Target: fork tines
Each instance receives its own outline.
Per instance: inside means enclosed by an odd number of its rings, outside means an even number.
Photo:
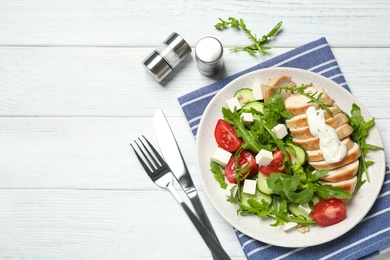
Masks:
[[[137,140],[134,140],[134,142],[137,146],[140,153],[135,148],[132,144],[130,144],[132,147],[138,159],[141,163],[142,165],[149,175],[160,167],[162,166],[163,159],[162,158],[156,150],[146,138],[146,137],[142,136],[142,139],[139,137],[137,143]],[[141,145],[138,144],[139,141]],[[144,140],[143,142],[142,140],[143,138]]]

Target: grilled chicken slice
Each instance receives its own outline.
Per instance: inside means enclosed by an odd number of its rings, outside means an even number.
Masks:
[[[336,187],[340,187],[346,190],[350,193],[352,194],[353,193],[357,183],[357,179],[356,175],[350,179],[344,180],[345,181],[334,182],[320,181],[318,182],[322,185],[330,185]]]
[[[349,122],[349,118],[343,113],[339,113],[336,115],[326,120],[326,124],[336,129],[345,124]],[[307,127],[298,128],[294,129],[295,128],[290,129],[290,131],[294,138],[299,139],[303,139],[314,138],[310,131],[309,126],[305,126]]]
[[[291,131],[291,129],[300,128],[308,126],[307,116],[306,113],[305,113],[293,117],[293,118],[286,120],[286,125]],[[340,114],[340,109],[337,107],[333,106],[328,108],[332,113],[333,116],[336,116],[339,112]],[[325,111],[324,110],[324,115],[326,120],[329,120],[327,119],[332,118],[332,116]]]
[[[312,137],[314,138],[302,139],[293,138],[294,143],[299,145],[308,151],[316,150],[320,149],[319,138],[318,138]],[[348,124],[345,124],[339,127],[340,128],[335,129],[338,136],[340,140],[342,140],[347,137],[353,132],[353,128]]]
[[[283,75],[280,76],[272,79],[270,79],[266,85],[267,86],[273,86],[273,87],[277,86],[281,87],[290,86],[296,86],[295,81],[294,83],[291,79],[291,76]],[[265,101],[267,101],[269,97],[276,93],[276,92],[280,90],[267,87],[263,87],[263,96]],[[290,93],[283,90],[281,92],[283,100],[286,100],[290,95]]]
[[[338,182],[350,179],[355,176],[358,170],[359,166],[359,160],[355,160],[355,161],[339,168],[332,170],[329,171],[327,175],[321,178],[322,180],[330,182]]]
[[[309,162],[323,161],[324,159],[323,155],[320,149],[317,150],[307,151],[307,157]],[[347,150],[349,150],[354,146],[354,142],[348,137],[346,139],[345,137],[342,141],[346,146]]]
[[[313,162],[309,162],[310,165],[317,170],[333,170],[348,164],[356,160],[360,157],[361,153],[359,145],[356,143],[354,143],[353,147],[348,151],[346,155],[341,161],[334,163],[327,163],[324,161]]]
[[[312,100],[306,96],[299,93],[292,93],[285,101],[286,110],[294,115],[298,115],[307,113],[306,112],[307,108],[311,106],[317,107],[319,106],[315,103],[311,103]],[[315,97],[317,97],[322,93],[323,93],[319,100],[324,104],[328,106],[332,106],[334,104],[334,100],[327,95],[323,90],[324,89],[317,89],[314,87],[309,87],[305,89],[305,93],[308,93],[315,94]]]

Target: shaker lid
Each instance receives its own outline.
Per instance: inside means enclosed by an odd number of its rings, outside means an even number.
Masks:
[[[203,75],[207,76],[211,76],[217,73],[222,69],[223,65],[223,47],[220,41],[214,37],[208,36],[199,40],[195,48],[195,55],[198,69]]]

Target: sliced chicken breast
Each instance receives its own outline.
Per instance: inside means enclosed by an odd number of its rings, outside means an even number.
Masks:
[[[281,87],[290,86],[296,86],[295,81],[294,83],[291,79],[291,76],[283,75],[280,76],[272,79],[271,79],[267,82],[266,86],[273,86],[273,87],[277,86]],[[267,87],[263,87],[263,96],[265,101],[267,101],[269,97],[276,93],[276,92],[280,90]],[[285,100],[290,96],[290,92],[288,92],[283,90],[281,91],[283,100]]]
[[[334,182],[320,181],[318,182],[322,185],[330,185],[336,187],[340,187],[346,190],[352,194],[353,193],[357,183],[357,179],[356,174],[355,176],[348,180],[338,182]]]
[[[330,182],[338,182],[348,180],[355,176],[358,170],[359,166],[359,160],[358,160],[353,161],[353,162],[339,168],[332,170],[329,171],[327,175],[321,178],[322,180]]]
[[[307,156],[309,162],[313,162],[325,160],[324,159],[323,155],[320,149],[317,150],[307,151],[306,150],[308,158]],[[345,138],[341,141],[346,145],[347,149],[348,150],[349,150],[354,146],[354,142],[348,137],[346,138]]]
[[[326,124],[336,129],[341,126],[349,122],[349,118],[344,114],[343,113],[339,113],[333,117],[326,120]],[[299,139],[303,139],[314,138],[310,131],[309,126],[293,129],[289,129],[294,138]]]
[[[286,125],[291,131],[291,129],[300,128],[308,126],[307,116],[305,112],[304,114],[298,115],[293,117],[293,118],[286,120]],[[329,107],[329,109],[332,113],[332,115],[329,114],[325,111],[324,110],[324,115],[326,120],[335,116],[339,113],[340,113],[340,109],[338,107],[332,106],[333,107]]]
[[[354,143],[353,147],[348,151],[346,155],[341,161],[334,163],[327,163],[324,161],[313,162],[309,162],[309,163],[314,169],[319,170],[333,170],[348,164],[356,160],[360,157],[361,153],[359,145],[356,143]]]
[[[319,138],[315,138],[301,139],[293,138],[293,142],[299,145],[308,151],[316,150],[320,149],[319,140]],[[338,136],[340,140],[342,140],[347,137],[353,132],[353,128],[348,124],[345,124],[339,127],[340,128],[335,129]]]
[[[312,103],[310,98],[304,95],[297,93],[293,93],[295,94],[292,94],[285,100],[286,110],[294,115],[298,115],[307,113],[306,112],[307,108],[311,106],[318,107],[317,103]],[[314,87],[310,87],[305,90],[306,93],[316,94],[315,95],[317,98],[322,92],[322,95],[319,101],[326,105],[331,106],[334,104],[334,100],[327,95],[323,90],[324,89],[317,89]]]

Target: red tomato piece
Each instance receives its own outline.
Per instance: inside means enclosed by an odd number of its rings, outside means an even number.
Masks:
[[[323,199],[315,205],[314,210],[312,213],[313,220],[318,224],[322,226],[328,226],[333,225],[342,221],[346,218],[346,210],[344,204],[344,202],[340,199],[334,198],[330,198],[332,199],[326,200]]]
[[[242,144],[242,139],[237,136],[235,128],[223,119],[219,119],[216,125],[215,129],[214,134],[216,141],[220,147],[227,151],[232,152],[233,152],[239,149]]]
[[[282,152],[278,148],[273,154],[273,160],[268,165],[262,166],[261,165],[260,170],[264,175],[268,176],[273,172],[277,172],[281,173],[284,172],[289,168],[286,166],[282,168],[281,167],[283,166],[284,156]]]
[[[250,178],[254,176],[258,171],[258,165],[256,162],[254,156],[249,152],[244,150],[240,152],[239,156],[232,156],[225,168],[224,172],[225,176],[230,183],[237,183],[237,181],[235,177],[236,175],[236,158],[239,157],[237,165],[237,167],[241,168],[241,169],[245,167],[249,162],[249,166],[248,170],[242,173],[242,177],[248,174],[246,178]],[[249,170],[249,175],[248,173]]]

